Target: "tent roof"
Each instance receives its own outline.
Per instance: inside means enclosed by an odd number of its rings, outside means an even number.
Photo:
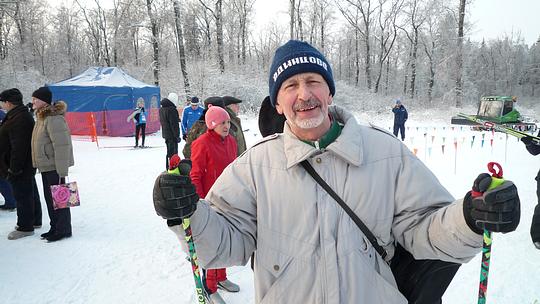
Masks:
[[[64,80],[50,85],[48,86],[74,86],[93,87],[97,86],[116,87],[130,87],[134,88],[151,87],[155,87],[155,86],[144,83],[130,76],[118,67],[91,67],[82,73],[69,79]]]

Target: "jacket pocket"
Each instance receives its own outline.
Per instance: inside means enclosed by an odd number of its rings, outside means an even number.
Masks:
[[[53,148],[51,143],[47,143],[43,145],[43,149],[42,151],[43,157],[45,160],[49,160],[53,158],[54,156]]]
[[[343,267],[348,270],[340,273],[342,285],[341,287],[349,291],[347,295],[349,299],[355,301],[354,303],[381,303],[404,304],[408,302],[399,291],[396,285],[388,266],[383,260],[378,258],[378,254],[367,240],[363,239],[367,249],[360,248],[354,251],[343,260]]]
[[[269,248],[258,248],[255,260],[256,267],[255,267],[259,291],[261,298],[260,304],[269,303],[279,303],[282,296],[288,287],[298,275],[298,271],[293,266],[293,257],[285,255]]]

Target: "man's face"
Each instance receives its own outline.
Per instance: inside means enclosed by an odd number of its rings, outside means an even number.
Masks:
[[[194,110],[196,110],[198,108],[198,104],[191,104],[191,108]]]
[[[330,127],[330,120],[328,114],[328,107],[332,102],[332,97],[328,85],[322,76],[316,73],[302,73],[293,76],[284,81],[278,92],[277,97],[276,109],[279,114],[284,114],[292,131],[299,139],[314,141],[319,139],[327,132]]]
[[[9,104],[5,101],[0,101],[0,108],[6,111],[8,111],[9,110],[8,105]]]
[[[226,106],[230,109],[237,115],[238,115],[240,109],[240,105],[238,104],[229,104],[231,105]]]

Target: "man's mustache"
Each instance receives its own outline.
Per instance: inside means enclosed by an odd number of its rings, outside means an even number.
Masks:
[[[307,100],[299,103],[296,103],[293,108],[293,110],[297,111],[300,110],[315,107],[317,107],[321,105],[321,102],[315,98],[311,98]]]

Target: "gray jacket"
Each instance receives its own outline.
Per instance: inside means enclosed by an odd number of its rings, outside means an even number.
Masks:
[[[41,172],[56,171],[60,177],[64,177],[68,175],[68,168],[74,165],[74,161],[70,131],[64,117],[67,107],[64,102],[60,101],[53,105],[49,105],[36,111],[36,115],[37,119],[32,134],[32,160],[33,166]]]
[[[344,211],[331,197],[298,163],[307,158],[321,176],[365,223],[389,253],[389,259],[393,256],[395,240],[419,259],[439,259],[462,263],[469,260],[481,250],[482,238],[469,229],[464,220],[461,200],[455,200],[427,167],[393,136],[373,127],[359,125],[351,114],[333,105],[330,109],[331,115],[344,125],[341,135],[323,151],[319,150],[297,139],[286,123],[283,134],[278,134],[265,138],[262,143],[255,145],[225,169],[191,218],[193,235],[201,265],[206,268],[218,268],[246,264],[255,250],[255,291],[257,303],[408,303],[398,290],[390,268]]]

